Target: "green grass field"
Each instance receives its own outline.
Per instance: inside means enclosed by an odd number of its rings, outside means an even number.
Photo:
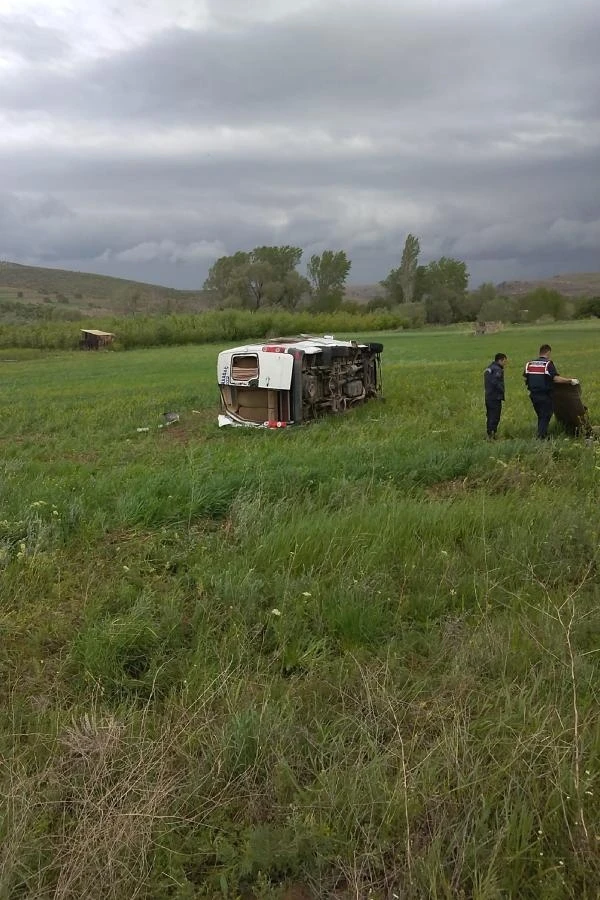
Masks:
[[[482,339],[456,330],[383,335],[385,401],[300,429],[274,431],[217,429],[216,345],[109,353],[2,352],[0,524],[0,790],[0,898],[360,898],[499,898],[596,898],[600,895],[599,508],[600,445],[558,436],[545,446],[534,441],[535,418],[521,379],[522,364],[548,339],[561,374],[579,377],[593,418],[600,423],[600,322],[515,329]],[[510,356],[501,441],[486,443],[481,371],[499,349]],[[180,412],[179,424],[158,429],[165,410]]]

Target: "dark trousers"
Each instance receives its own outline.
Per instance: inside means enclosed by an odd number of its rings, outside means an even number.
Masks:
[[[537,415],[538,422],[537,433],[537,437],[541,439],[546,439],[549,425],[553,412],[553,404],[551,394],[546,392],[531,392],[530,396],[532,404]]]
[[[489,436],[496,433],[500,421],[502,409],[502,401],[497,399],[490,399],[486,398],[486,420],[488,437]]]

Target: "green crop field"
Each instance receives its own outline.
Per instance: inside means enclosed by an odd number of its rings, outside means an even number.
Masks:
[[[593,419],[600,423],[600,322],[508,330],[481,338],[456,330],[384,334],[384,400],[298,430],[217,429],[216,345],[95,353],[3,350],[0,359],[0,587],[0,898],[334,898],[492,900],[503,898],[596,898],[600,895],[599,514],[600,444],[556,435],[547,445],[534,441],[535,420],[521,377],[523,363],[548,339],[560,373],[578,377]],[[497,350],[508,353],[507,400],[498,442],[486,443],[481,372]],[[166,410],[180,413],[178,424],[158,428]]]

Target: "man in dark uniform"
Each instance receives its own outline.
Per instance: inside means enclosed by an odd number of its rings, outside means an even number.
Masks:
[[[538,359],[530,360],[526,365],[523,373],[532,404],[536,413],[538,422],[537,437],[542,440],[547,439],[548,428],[553,412],[552,390],[555,383],[578,385],[578,379],[571,379],[560,376],[551,358],[551,346],[544,343],[540,348]]]
[[[508,360],[506,354],[497,353],[494,359],[484,371],[484,381],[487,427],[487,436],[489,440],[495,439],[501,416],[502,404],[505,398],[504,377],[504,368]]]

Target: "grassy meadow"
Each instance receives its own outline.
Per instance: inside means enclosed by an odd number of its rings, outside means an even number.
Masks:
[[[600,445],[556,435],[547,445],[534,441],[535,417],[521,379],[522,364],[548,339],[560,373],[581,378],[585,401],[600,423],[600,322],[516,329],[479,339],[459,329],[376,335],[384,344],[384,400],[304,428],[273,431],[217,428],[216,355],[221,345],[95,353],[2,350],[0,407],[0,898],[240,898],[262,900],[463,898],[467,900],[596,898],[600,895],[599,510]],[[498,442],[486,443],[481,371],[497,350],[508,353],[507,399]],[[180,412],[179,424],[158,428],[165,410]]]

